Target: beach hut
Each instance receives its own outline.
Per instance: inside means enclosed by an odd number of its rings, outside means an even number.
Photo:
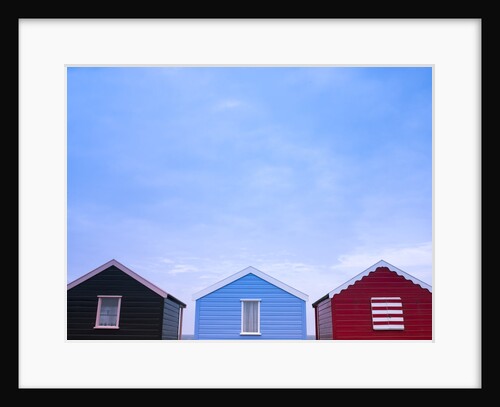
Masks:
[[[312,305],[315,315],[315,335],[318,340],[330,339],[341,340],[432,340],[432,290],[431,286],[390,264],[381,260],[317,300]]]
[[[306,339],[306,309],[305,304],[308,299],[307,295],[259,270],[253,267],[248,267],[194,294],[192,299],[196,301],[194,339],[203,340],[207,339],[252,340],[279,339]]]
[[[186,304],[148,281],[114,259],[67,284],[67,339],[72,340],[98,339],[153,340],[176,340],[181,338],[182,332],[182,315]]]

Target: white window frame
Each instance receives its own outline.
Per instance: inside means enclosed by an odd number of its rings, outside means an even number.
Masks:
[[[96,318],[94,329],[119,329],[119,325],[121,306],[121,302],[122,296],[116,295],[98,295],[98,302]],[[100,321],[100,315],[102,299],[104,298],[118,298],[118,303],[117,316],[116,325],[114,326],[103,326],[99,325]]]
[[[260,328],[260,307],[261,299],[254,299],[251,298],[247,299],[240,299],[241,305],[241,330],[240,335],[253,336],[257,336],[261,335]],[[257,323],[258,331],[256,332],[244,332],[244,310],[243,312],[245,302],[257,302]]]

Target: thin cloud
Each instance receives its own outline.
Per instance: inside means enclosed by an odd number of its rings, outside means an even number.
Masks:
[[[432,275],[433,263],[432,265],[433,253],[432,242],[422,242],[424,243],[401,247],[385,247],[378,249],[358,249],[354,252],[342,255],[338,257],[338,263],[332,266],[330,270],[346,275],[351,275],[351,277],[381,260],[383,260],[430,284],[432,283]]]
[[[291,168],[284,166],[263,165],[250,174],[250,178],[248,181],[249,186],[258,190],[263,189],[285,189],[294,186],[293,176],[293,172]]]
[[[359,249],[359,252],[342,255],[338,257],[339,263],[331,267],[333,269],[357,268],[362,267],[366,268],[382,259],[396,266],[400,264],[408,266],[415,266],[430,265],[432,260],[432,242],[425,242],[414,246],[398,247],[388,247],[377,250],[372,249],[369,251]]]
[[[175,266],[168,271],[168,273],[172,275],[188,273],[194,273],[199,272],[199,268],[193,265],[183,264],[176,264]]]
[[[288,275],[293,274],[313,273],[318,271],[318,265],[309,264],[298,262],[275,262],[277,263],[272,263],[262,266],[266,268],[262,270],[267,273]]]
[[[226,99],[216,103],[214,106],[214,110],[217,111],[223,111],[230,110],[242,107],[245,103],[243,101],[236,99]]]

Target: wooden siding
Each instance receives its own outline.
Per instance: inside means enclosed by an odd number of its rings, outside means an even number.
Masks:
[[[331,300],[332,307],[333,339],[346,340],[400,340],[404,339],[419,340],[432,340],[432,293],[392,271],[385,267],[380,267],[338,294],[334,295]],[[400,297],[403,306],[404,330],[394,331],[374,330],[372,325],[371,302],[371,297]]]
[[[167,298],[164,301],[163,323],[162,334],[162,339],[169,339],[173,340],[178,339],[179,330],[180,310],[180,305],[177,303]]]
[[[317,333],[317,339],[322,340],[328,339],[332,339],[333,332],[332,323],[331,301],[330,297],[325,299],[316,306],[315,313],[316,313]]]
[[[195,339],[225,339],[252,340],[275,339],[306,339],[306,314],[305,301],[252,274],[248,274],[201,298],[196,301],[195,330]],[[260,299],[260,336],[248,335],[241,335],[241,299]]]
[[[162,318],[164,301],[162,297],[114,266],[107,269],[67,291],[67,336],[68,340],[91,339],[161,339],[162,333]],[[98,302],[98,295],[122,295],[119,324],[119,329],[94,329]]]

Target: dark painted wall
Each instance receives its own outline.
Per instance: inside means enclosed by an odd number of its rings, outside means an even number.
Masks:
[[[167,298],[164,303],[163,324],[162,339],[168,339],[173,340],[178,339],[180,314],[180,305],[177,303]]]
[[[120,270],[113,265],[107,269],[74,287],[67,291],[67,339],[116,339],[139,340],[162,339],[164,298]],[[94,329],[98,303],[98,295],[122,295],[119,325],[119,329]]]

